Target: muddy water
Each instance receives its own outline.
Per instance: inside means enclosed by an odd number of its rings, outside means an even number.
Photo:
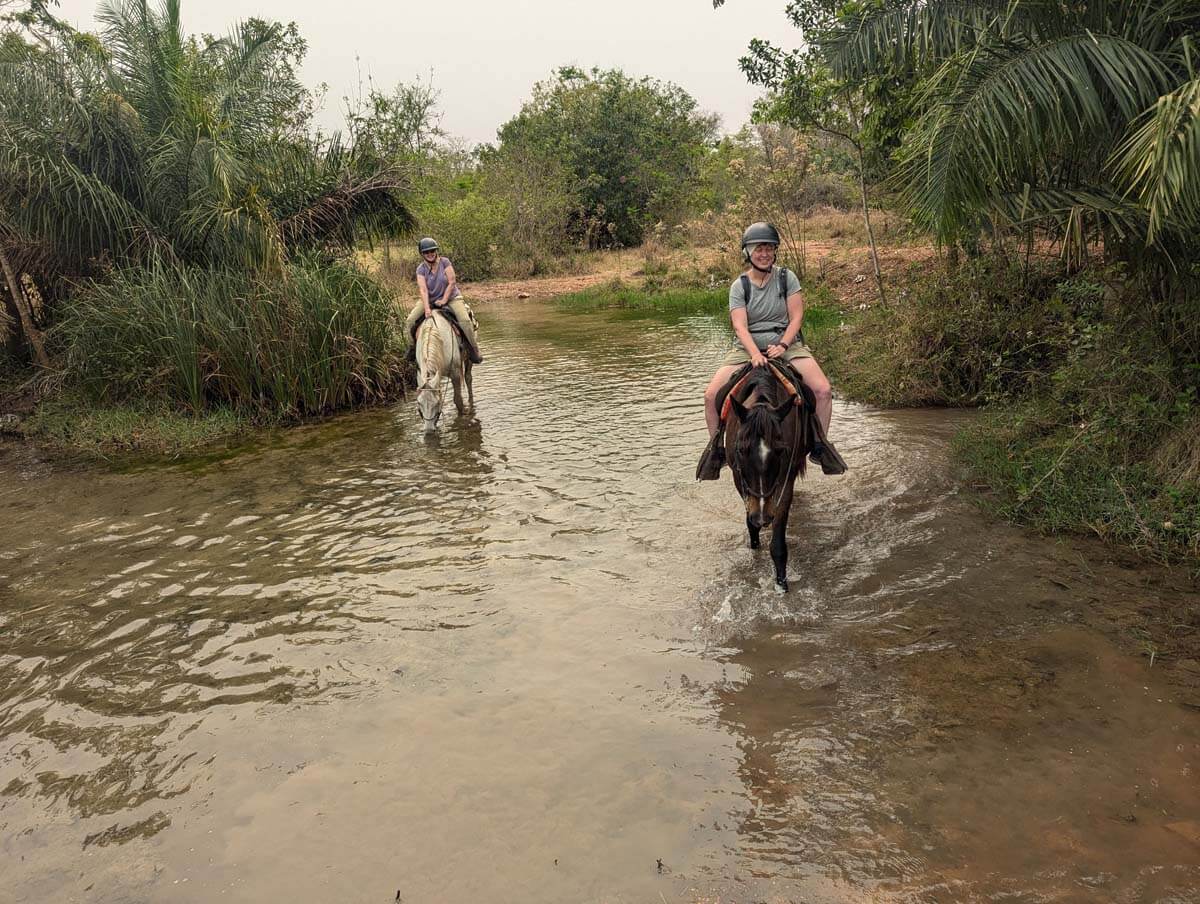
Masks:
[[[115,473],[49,473],[32,464],[0,473],[0,900],[47,901],[439,902],[858,901],[1200,901],[1200,712],[1180,704],[1145,657],[1122,651],[1093,626],[1095,612],[1136,595],[1143,606],[1186,592],[1100,560],[1094,549],[1046,542],[989,521],[956,491],[945,452],[955,417],[838,407],[836,433],[853,470],[844,479],[810,478],[792,534],[791,595],[774,594],[768,554],[747,551],[732,485],[691,481],[703,429],[697,398],[725,338],[709,319],[631,320],[612,315],[569,316],[529,304],[491,307],[483,316],[489,362],[477,372],[478,420],[447,420],[435,440],[423,439],[411,404],[306,428],[219,461]]]

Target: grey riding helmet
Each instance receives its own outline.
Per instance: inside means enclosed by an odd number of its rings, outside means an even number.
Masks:
[[[418,245],[419,253],[423,254],[429,251],[437,251],[439,247],[435,239],[431,237],[424,237],[419,240]]]
[[[749,260],[751,248],[760,244],[770,244],[778,247],[781,242],[778,230],[771,224],[764,222],[756,222],[748,227],[743,234],[741,245],[744,259]]]

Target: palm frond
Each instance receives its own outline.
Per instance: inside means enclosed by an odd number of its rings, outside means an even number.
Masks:
[[[1017,187],[1050,168],[1062,154],[1109,141],[1113,111],[1131,119],[1153,99],[1166,81],[1165,69],[1157,59],[1123,38],[1084,34],[1036,43],[1023,39],[977,47],[968,54],[945,63],[929,83],[930,96],[940,98],[916,125],[893,179],[918,218],[934,228],[941,239],[950,240],[967,224],[971,210],[985,207],[997,192]]]
[[[416,227],[415,219],[405,199],[411,183],[401,170],[347,149],[335,138],[321,155],[312,149],[292,147],[280,151],[272,170],[276,178],[265,187],[270,191],[283,242],[290,249],[351,248],[359,238],[371,239],[402,236]]]
[[[1127,137],[1116,150],[1111,161],[1118,179],[1126,188],[1126,196],[1135,198],[1148,212],[1147,239],[1153,243],[1172,221],[1193,232],[1200,227],[1200,78],[1194,78],[1159,98],[1152,108],[1133,124]]]
[[[1027,27],[1033,27],[1031,11],[1038,4],[996,0],[904,0],[904,2],[875,5],[846,15],[835,29],[819,38],[819,45],[832,69],[839,78],[854,77],[892,67],[901,68],[927,61],[943,59],[971,49],[989,37],[999,38],[1015,28],[1014,20]]]

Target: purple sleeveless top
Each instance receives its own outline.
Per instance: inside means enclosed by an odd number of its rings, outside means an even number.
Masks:
[[[431,304],[440,299],[445,292],[449,281],[445,270],[451,263],[447,257],[439,257],[436,271],[431,272],[429,266],[423,261],[417,268],[416,275],[425,279],[429,299]],[[461,292],[456,284],[454,294],[448,301],[461,296]]]

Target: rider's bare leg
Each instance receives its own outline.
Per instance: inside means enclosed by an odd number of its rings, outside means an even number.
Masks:
[[[704,397],[706,422],[710,438],[716,434],[719,426],[719,415],[716,409],[716,397],[720,390],[728,381],[730,377],[741,365],[732,365],[719,368],[705,390]]]
[[[831,385],[814,358],[792,358],[790,363],[800,375],[807,386],[814,393],[815,399],[816,414],[826,434],[829,430],[832,408],[832,398]]]

